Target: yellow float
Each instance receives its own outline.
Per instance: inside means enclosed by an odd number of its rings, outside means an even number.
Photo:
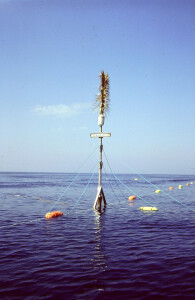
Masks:
[[[155,207],[141,207],[138,209],[142,210],[147,211],[157,211],[159,210]]]

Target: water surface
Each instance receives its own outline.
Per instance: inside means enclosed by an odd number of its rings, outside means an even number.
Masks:
[[[195,214],[195,184],[185,185],[195,181],[195,176],[173,175],[146,175],[135,182],[135,175],[117,175],[120,181],[116,181],[112,175],[104,175],[103,180],[104,193],[108,204],[101,214],[92,209],[97,190],[97,173],[93,178],[85,193],[80,197],[92,174],[81,174],[73,183],[63,197],[60,197],[75,177],[75,174],[26,173],[0,173],[0,199],[1,207],[0,222],[0,263],[1,267],[0,286],[0,299],[7,299],[81,299],[193,299],[195,295],[195,240],[194,236]],[[44,217],[58,198],[60,198],[53,210],[62,210],[64,216],[46,221]],[[147,201],[160,210],[153,212],[144,212],[139,210],[139,206],[148,206]],[[133,202],[127,201],[131,190],[139,196]],[[165,192],[156,194],[154,185]],[[178,189],[179,184],[183,184],[183,189]],[[174,190],[169,191],[170,186],[174,186]],[[172,198],[165,194],[170,194]]]

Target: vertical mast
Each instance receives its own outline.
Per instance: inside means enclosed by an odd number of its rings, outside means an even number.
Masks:
[[[96,102],[96,108],[99,108],[98,125],[100,126],[100,130],[99,133],[93,133],[89,136],[93,137],[97,137],[100,139],[99,150],[99,177],[97,195],[94,203],[94,207],[96,210],[96,205],[98,210],[101,210],[101,206],[102,200],[104,201],[104,205],[106,205],[106,201],[103,190],[102,183],[102,168],[103,164],[102,160],[103,140],[102,142],[103,137],[108,137],[112,135],[109,133],[103,133],[102,128],[104,124],[104,120],[105,116],[104,113],[109,110],[109,79],[108,74],[105,74],[103,70],[100,75],[101,82],[99,88],[100,93],[97,95]]]
[[[103,167],[102,156],[103,145],[102,140],[103,138],[102,137],[98,138],[100,139],[99,154],[99,186],[102,186],[102,165]],[[102,126],[100,126],[100,133],[102,133]]]

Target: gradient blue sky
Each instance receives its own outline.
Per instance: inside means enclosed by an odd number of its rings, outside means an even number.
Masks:
[[[195,174],[195,83],[195,0],[189,0],[65,0],[0,0],[0,167],[0,171],[23,171],[74,172],[88,156],[98,144],[98,139],[90,139],[89,133],[98,132],[97,117],[98,113],[93,111],[92,107],[98,90],[99,80],[98,76],[102,69],[109,74],[111,106],[110,112],[105,121],[103,131],[112,133],[112,138],[104,138],[104,148],[114,172],[132,173],[132,167],[139,173],[152,173]],[[82,171],[89,172],[98,154]]]

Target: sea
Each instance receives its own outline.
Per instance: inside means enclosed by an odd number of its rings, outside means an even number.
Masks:
[[[76,173],[0,173],[0,299],[126,299],[195,299],[195,175],[165,175],[103,174],[102,184],[107,204],[99,211],[93,209],[98,183],[98,174]],[[62,211],[63,216],[49,219],[44,218],[47,211]],[[157,207],[157,211],[146,211],[139,208],[148,206]],[[132,202],[128,198],[132,195],[137,195]]]

